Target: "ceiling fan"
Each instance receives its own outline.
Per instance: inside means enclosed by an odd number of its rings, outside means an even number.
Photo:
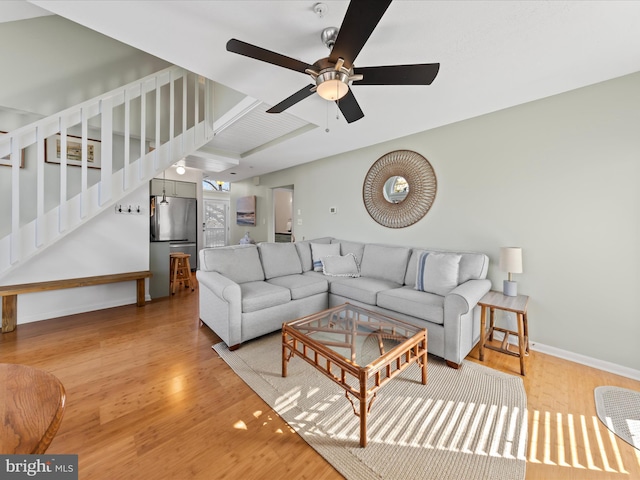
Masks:
[[[391,0],[351,0],[339,31],[334,28],[325,29],[322,36],[325,43],[331,50],[330,55],[317,61],[313,65],[234,39],[228,41],[226,47],[228,51],[310,75],[315,83],[304,87],[267,111],[269,113],[280,113],[316,92],[325,100],[336,101],[348,124],[361,119],[364,115],[349,86],[355,85],[431,85],[438,72],[440,63],[363,67],[354,67],[356,58],[390,5]]]

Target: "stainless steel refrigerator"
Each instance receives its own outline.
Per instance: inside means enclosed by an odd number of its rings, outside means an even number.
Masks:
[[[162,196],[151,196],[150,203],[150,242],[168,242],[170,247],[170,253],[181,252],[190,254],[190,265],[192,270],[197,269],[197,200],[193,198],[166,197],[167,203],[162,203]]]

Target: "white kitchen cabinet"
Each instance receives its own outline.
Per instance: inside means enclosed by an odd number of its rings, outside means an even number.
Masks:
[[[170,180],[166,180],[155,178],[151,180],[151,195],[163,195],[163,184],[165,187],[165,192],[166,196],[189,198],[197,198],[197,187],[195,183]]]
[[[179,197],[188,198],[197,198],[197,193],[196,184],[189,182],[175,181],[175,196]]]

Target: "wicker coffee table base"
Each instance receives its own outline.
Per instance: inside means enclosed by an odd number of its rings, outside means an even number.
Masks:
[[[363,367],[349,361],[326,345],[318,342],[295,327],[296,321],[283,324],[282,335],[282,376],[286,378],[288,362],[294,356],[300,357],[344,389],[346,397],[352,405],[355,415],[360,418],[360,446],[365,447],[367,443],[367,415],[380,388],[415,362],[421,367],[421,383],[427,384],[427,337],[426,330],[421,330],[410,338],[406,339],[388,352],[384,352],[384,339],[390,336],[386,333],[378,334],[374,331],[371,335],[376,336],[380,347],[380,354],[376,360]],[[353,332],[340,330],[339,326],[332,331],[345,334],[345,338],[353,338]],[[369,326],[373,323],[366,321]]]

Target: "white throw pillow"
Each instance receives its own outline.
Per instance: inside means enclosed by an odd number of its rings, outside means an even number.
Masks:
[[[322,258],[330,255],[340,255],[340,243],[325,244],[315,243],[311,243],[312,258],[314,271],[323,272]]]
[[[444,296],[454,289],[458,284],[458,278],[459,266],[461,255],[457,254],[443,253],[435,253],[423,252],[418,259],[416,282],[415,289]]]
[[[360,275],[358,266],[355,255],[353,253],[349,253],[343,256],[330,255],[323,257],[322,261],[323,267],[323,271],[325,275],[343,277],[359,277]]]

